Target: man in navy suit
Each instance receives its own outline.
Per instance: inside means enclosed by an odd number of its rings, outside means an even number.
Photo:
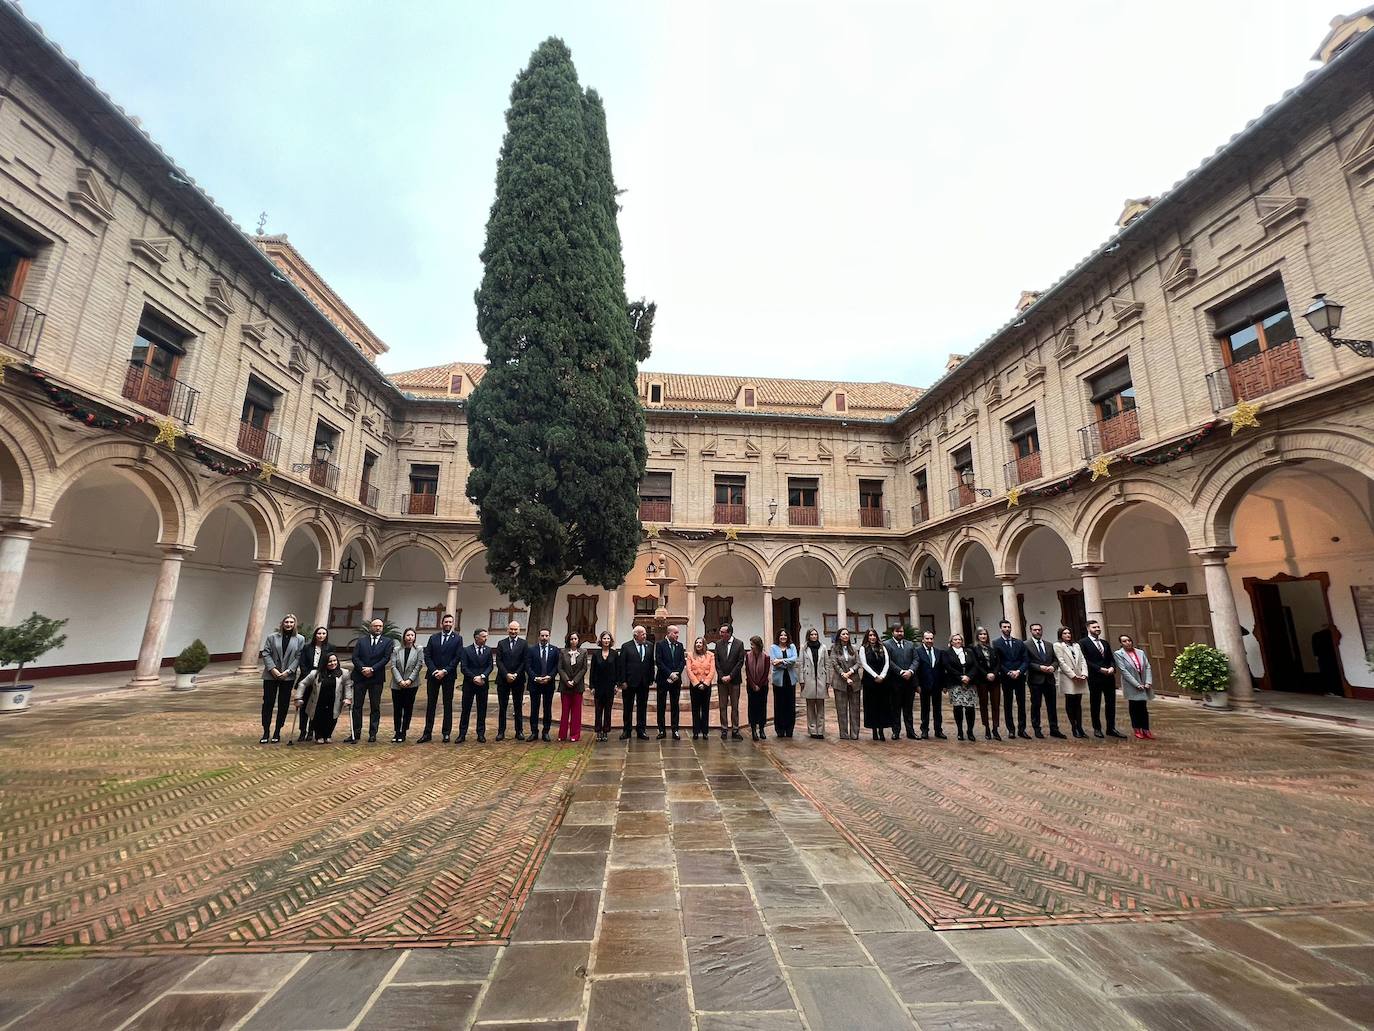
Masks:
[[[667,632],[667,637],[657,643],[655,653],[658,739],[666,738],[665,708],[670,702],[671,712],[671,727],[674,740],[679,740],[679,701],[686,661],[685,647],[679,642],[679,630],[677,626],[670,626]],[[638,732],[638,738],[646,739],[647,735],[641,722]],[[629,729],[628,722],[621,737],[628,737]]]
[[[630,738],[632,726],[637,729],[641,737],[646,737],[647,705],[649,687],[655,678],[655,646],[647,640],[647,632],[643,626],[635,626],[632,639],[621,646],[622,694],[624,712],[622,740]]]
[[[1026,677],[1030,664],[1025,643],[1011,635],[1011,622],[1003,618],[999,625],[999,636],[992,644],[1001,657],[1002,671],[1003,712],[1009,737],[1029,738],[1026,728]],[[1012,707],[1015,698],[1017,726],[1013,726]]]
[[[444,614],[440,631],[429,637],[423,652],[426,671],[427,700],[424,733],[416,743],[427,743],[431,741],[438,703],[442,699],[443,708],[442,739],[444,743],[449,743],[452,726],[453,694],[460,654],[463,648],[462,636],[455,632],[453,614]]]
[[[542,740],[549,741],[552,701],[556,687],[561,650],[551,643],[549,628],[542,628],[539,633],[539,643],[529,649],[526,670],[530,701],[530,740],[539,739],[539,710],[542,702],[543,720]]]
[[[900,738],[901,724],[904,718],[907,738],[914,738],[913,705],[920,683],[916,675],[916,657],[917,649],[913,642],[905,640],[904,626],[900,623],[892,628],[891,636],[885,643],[890,662],[889,675],[895,685],[896,706],[893,711],[893,741]]]
[[[921,739],[929,739],[933,714],[934,736],[938,739],[946,739],[942,729],[943,704],[942,699],[943,677],[941,666],[942,660],[940,650],[935,647],[933,631],[924,631],[921,644],[916,650],[914,677],[919,686],[921,706]]]
[[[475,632],[474,643],[464,648],[460,654],[460,667],[464,678],[459,729],[457,743],[462,745],[466,738],[474,700],[476,704],[477,742],[485,743],[485,724],[489,683],[495,668],[494,651],[486,646],[488,632],[484,627]]]
[[[520,634],[521,627],[518,621],[511,620],[508,626],[508,637],[500,642],[496,649],[496,669],[499,711],[498,717],[497,742],[505,738],[508,702],[513,702],[515,731],[517,740],[524,740],[523,725],[523,710],[528,658],[528,644]]]
[[[369,743],[375,743],[381,715],[382,690],[395,641],[383,634],[384,624],[381,619],[372,619],[367,633],[357,638],[352,656],[353,680],[355,703],[352,709],[352,733],[348,742],[356,744],[361,737],[362,725],[363,693],[365,689],[369,707]]]
[[[1043,626],[1039,622],[1030,625],[1031,637],[1026,643],[1028,667],[1027,681],[1031,688],[1032,727],[1036,738],[1044,738],[1041,721],[1041,705],[1043,699],[1048,713],[1049,735],[1053,738],[1065,738],[1059,728],[1056,699],[1056,670],[1059,664],[1052,645],[1043,640]]]

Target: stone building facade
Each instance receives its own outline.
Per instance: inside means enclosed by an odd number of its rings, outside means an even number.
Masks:
[[[1374,40],[1341,23],[1323,45],[1324,64],[1163,196],[1128,202],[1115,234],[1055,284],[1024,294],[1011,321],[929,386],[640,373],[651,459],[641,492],[646,541],[637,571],[615,592],[572,583],[560,594],[556,632],[609,628],[620,638],[653,602],[646,565],[665,556],[674,577],[668,603],[700,634],[731,618],[743,635],[912,623],[939,637],[999,620],[1079,628],[1088,616],[1131,633],[1166,660],[1191,639],[1216,642],[1242,671],[1232,697],[1245,704],[1252,686],[1374,695],[1374,362],[1311,332],[1302,314],[1317,293],[1345,304],[1342,337],[1374,337]],[[71,618],[69,642],[46,672],[128,668],[140,684],[194,637],[250,666],[263,630],[287,609],[347,640],[368,612],[421,627],[452,610],[465,632],[519,618],[524,606],[498,595],[487,578],[466,483],[465,401],[484,369],[461,362],[386,377],[374,363],[386,347],[285,238],[245,234],[128,117],[9,4],[0,4],[0,513],[0,620],[35,610]]]

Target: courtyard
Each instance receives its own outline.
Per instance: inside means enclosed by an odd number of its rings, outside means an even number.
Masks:
[[[186,696],[139,690],[61,701],[6,720],[0,740],[0,932],[7,989],[0,998],[0,1028],[540,1028],[573,1029],[1092,1028],[1351,1028],[1374,1020],[1374,877],[1366,861],[1374,835],[1374,736],[1330,723],[1204,711],[1181,701],[1156,705],[1157,741],[873,742],[659,742],[437,746],[257,746],[253,682],[227,679]]]

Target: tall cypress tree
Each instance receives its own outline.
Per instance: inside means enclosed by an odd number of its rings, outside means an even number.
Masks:
[[[627,305],[604,109],[594,93],[583,94],[568,50],[561,40],[546,40],[513,85],[482,259],[485,273],[476,295],[478,329],[486,347],[488,370],[468,401],[469,496],[478,507],[488,571],[499,591],[530,603],[530,633],[551,624],[556,591],[575,576],[607,589],[617,588],[632,568],[639,543],[638,486],[646,460],[643,417],[635,383],[636,361],[647,355],[653,305]]]

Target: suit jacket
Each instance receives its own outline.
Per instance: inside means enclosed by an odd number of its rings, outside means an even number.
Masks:
[[[656,643],[654,660],[656,681],[659,687],[685,686],[686,647],[679,641],[675,643],[665,638]],[[677,681],[670,681],[669,678],[672,673],[680,674]]]
[[[495,667],[495,650],[488,646],[483,646],[482,657],[478,657],[478,646],[474,643],[465,647],[460,654],[460,668],[466,683],[471,683],[474,688],[484,689],[490,686],[491,676]],[[479,676],[485,678],[481,684],[475,683],[474,679]]]
[[[544,660],[541,662],[541,650],[544,646],[536,643],[530,646],[527,654],[526,675],[530,690],[551,691],[556,686],[560,657],[563,649],[549,642]],[[556,679],[543,683],[535,683],[535,677],[551,676]]]
[[[297,666],[298,678],[302,678],[312,671],[321,668],[329,655],[333,653],[333,647],[327,643],[321,647],[317,658],[315,643],[311,640],[306,640],[301,649]]]
[[[1056,681],[1056,675],[1054,671],[1046,673],[1035,668],[1041,664],[1054,666],[1057,671],[1058,659],[1054,650],[1053,642],[1042,639],[1039,643],[1043,648],[1045,654],[1042,660],[1037,654],[1037,644],[1032,637],[1024,643],[1027,656],[1027,670],[1026,679],[1029,684],[1039,686],[1053,686]]]
[[[392,689],[400,689],[401,681],[406,680],[412,681],[411,690],[418,687],[421,672],[424,667],[424,655],[422,649],[417,646],[410,649],[408,657],[402,645],[398,643],[393,649],[391,658],[392,678]]]
[[[1104,638],[1093,639],[1089,634],[1078,642],[1087,665],[1089,686],[1111,690],[1115,688],[1116,680],[1113,650]],[[1113,672],[1108,674],[1101,673],[1100,668],[1112,667]],[[1099,641],[1102,645],[1100,652],[1096,646]]]
[[[607,657],[603,657],[601,649],[598,647],[591,650],[589,657],[590,664],[589,685],[594,691],[604,691],[608,689],[613,693],[622,680],[622,654],[613,648]]]
[[[354,687],[363,687],[384,684],[387,666],[389,665],[393,648],[396,643],[391,637],[379,636],[377,646],[372,646],[370,633],[365,633],[357,638],[352,656],[353,681]],[[371,678],[364,676],[361,670],[369,666],[373,671]]]
[[[901,676],[901,672],[913,669],[915,665],[917,649],[913,642],[906,640],[899,642],[894,638],[890,638],[883,643],[888,651],[894,683],[913,687],[917,686],[918,680],[915,675],[909,680]]]
[[[297,672],[301,653],[306,643],[306,638],[298,632],[284,641],[279,630],[269,635],[264,641],[260,651],[263,679],[271,679],[270,670],[275,668],[282,674],[281,679],[295,679]]]
[[[932,655],[928,656],[924,644],[915,646],[916,657],[915,664],[916,673],[915,678],[918,682],[920,687],[927,689],[941,688],[944,684],[944,676],[941,665],[941,649],[932,645]]]
[[[729,686],[736,687],[741,684],[745,648],[739,638],[732,636],[727,644],[723,642],[717,642],[714,649],[717,676],[721,678],[729,677]]]
[[[496,649],[497,683],[504,686],[519,687],[525,683],[529,653],[528,641],[517,637],[513,643],[508,636],[499,642]],[[508,682],[505,677],[509,674],[514,674],[517,679]]]
[[[1114,654],[1114,660],[1120,674],[1123,696],[1129,701],[1152,700],[1154,696],[1152,668],[1148,657],[1144,651],[1138,647],[1134,650],[1142,663],[1142,670],[1137,674],[1134,664],[1123,649],[1119,648]]]
[[[986,651],[979,645],[975,643],[969,649],[974,655],[979,675],[978,684],[985,687],[994,687],[998,684],[1001,670],[1001,656],[997,649],[990,644],[986,647]],[[988,673],[994,677],[990,682],[987,678]]]
[[[859,671],[859,661],[858,652],[852,648],[847,652],[843,652],[837,643],[829,648],[828,655],[834,691],[840,692],[858,691],[861,686],[861,675]],[[848,673],[850,680],[844,679]]]
[[[1006,675],[1012,671],[1019,671],[1022,676],[1018,679],[1024,682],[1029,665],[1029,659],[1024,642],[1014,637],[1004,639],[999,635],[992,642],[994,648],[998,651],[1001,661],[1001,672],[1004,682],[1011,682]]]
[[[443,633],[435,633],[430,636],[423,650],[423,657],[427,675],[432,681],[435,671],[445,670],[445,680],[450,684],[455,683],[460,654],[464,646],[462,636],[455,631],[449,634],[447,644],[442,643]]]
[[[966,646],[964,650],[964,662],[961,663],[957,654],[953,648],[945,649],[938,654],[945,686],[951,689],[962,686],[962,677],[967,676],[970,682],[968,686],[971,688],[976,687],[977,663],[972,649]]]
[[[560,690],[581,693],[585,692],[590,663],[586,654],[580,649],[573,651],[565,648],[560,650],[558,683]]]
[[[645,689],[655,680],[655,645],[646,640],[644,644],[644,658],[641,662],[639,655],[639,643],[632,639],[621,645],[621,677],[626,690],[633,692]]]

